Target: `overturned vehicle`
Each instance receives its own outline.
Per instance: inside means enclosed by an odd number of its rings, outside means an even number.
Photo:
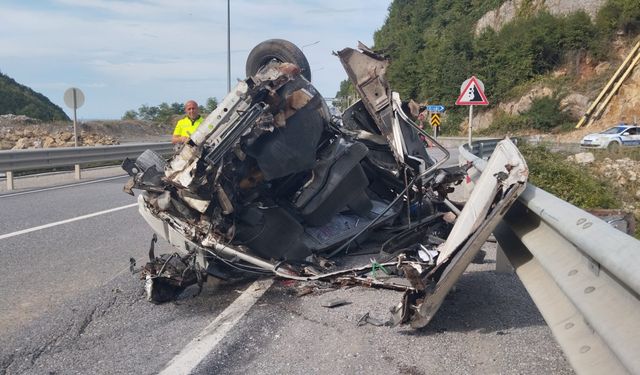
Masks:
[[[176,253],[156,256],[152,247],[143,274],[148,299],[155,302],[167,301],[188,285],[200,284],[209,275],[224,279],[250,274],[267,274],[297,280],[318,280],[341,284],[359,284],[403,291],[401,302],[392,309],[392,323],[422,327],[428,323],[446,295],[500,219],[524,188],[528,167],[513,144],[506,139],[499,144],[462,211],[447,196],[467,177],[464,167],[442,167],[449,157],[448,151],[413,122],[398,94],[391,91],[386,79],[387,59],[360,44],[359,50],[346,48],[336,53],[361,98],[339,117],[331,115],[323,97],[312,87],[309,65],[301,50],[284,40],[267,40],[251,50],[246,66],[248,78],[239,82],[169,161],[148,150],[135,160],[125,160],[122,167],[132,176],[124,191],[141,190],[138,209],[153,230],[176,247]],[[331,260],[364,246],[379,249],[379,256],[371,262],[398,277],[392,281],[371,277],[372,264],[340,270]]]

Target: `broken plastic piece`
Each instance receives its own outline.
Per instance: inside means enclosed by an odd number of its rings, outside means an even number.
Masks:
[[[350,304],[350,302],[344,299],[338,298],[336,298],[322,303],[321,306],[329,308],[332,308],[345,305]]]
[[[388,325],[388,324],[379,319],[373,318],[371,317],[369,312],[367,312],[358,320],[357,325],[358,326],[362,326],[368,324],[370,324],[376,326],[381,326]]]

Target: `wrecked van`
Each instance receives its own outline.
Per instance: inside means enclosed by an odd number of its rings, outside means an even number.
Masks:
[[[398,93],[392,91],[385,77],[389,60],[361,44],[358,49],[346,48],[336,53],[361,99],[339,116],[332,115],[323,97],[312,85],[309,65],[301,50],[288,41],[273,39],[259,44],[250,52],[246,65],[247,78],[239,82],[185,143],[168,161],[148,149],[135,160],[125,159],[123,167],[131,177],[124,189],[131,194],[138,189],[139,212],[156,233],[176,247],[175,253],[156,256],[151,245],[148,262],[142,270],[147,298],[154,302],[168,301],[187,286],[201,284],[207,276],[228,279],[250,275],[267,275],[303,281],[324,281],[341,285],[354,284],[402,291],[401,301],[392,310],[391,325],[408,323],[417,328],[427,325],[447,294],[501,218],[524,188],[527,174],[526,162],[508,139],[499,144],[463,209],[448,196],[466,177],[465,167],[443,167],[450,155],[444,147],[414,123]],[[376,249],[378,256],[362,267],[342,269],[334,261],[365,246]],[[374,267],[382,268],[394,277],[387,279],[370,277]]]

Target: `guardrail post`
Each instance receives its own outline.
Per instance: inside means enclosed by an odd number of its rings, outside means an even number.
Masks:
[[[76,180],[80,180],[81,178],[81,173],[80,166],[79,164],[75,164],[75,178]]]
[[[479,144],[479,157],[483,158],[484,156],[484,144],[485,143],[481,142]]]
[[[496,252],[496,273],[513,273],[514,270],[511,264],[499,243],[496,243],[497,247]]]
[[[13,176],[13,172],[11,171],[6,171],[7,190],[12,190],[14,189]]]

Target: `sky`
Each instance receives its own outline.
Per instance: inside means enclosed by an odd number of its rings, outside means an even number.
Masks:
[[[156,106],[163,102],[170,103],[194,99],[203,105],[210,96],[221,100],[227,93],[227,0],[0,0],[0,72],[46,96],[72,117],[74,112],[64,104],[64,90],[75,86],[84,93],[85,102],[77,111],[78,119],[119,119],[128,110],[136,110],[142,105]],[[339,83],[347,77],[337,57],[331,53],[346,47],[357,47],[358,40],[372,46],[374,32],[384,24],[392,0],[230,0],[231,26],[231,86],[245,77],[245,61],[251,49],[264,40],[275,38],[286,39],[301,47],[311,66],[312,82],[325,97],[334,97],[339,88]]]

